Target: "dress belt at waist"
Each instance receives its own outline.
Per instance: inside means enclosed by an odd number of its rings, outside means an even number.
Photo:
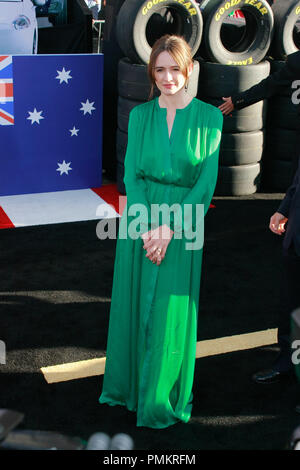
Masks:
[[[146,178],[140,176],[140,178],[144,180],[147,185],[147,181],[149,181],[152,183],[153,183],[164,186],[172,186],[181,188],[190,189],[193,187],[185,185],[177,184],[174,182],[162,182],[151,178],[147,176]]]

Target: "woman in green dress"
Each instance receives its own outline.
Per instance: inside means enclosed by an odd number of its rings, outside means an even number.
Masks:
[[[152,89],[156,85],[160,92],[159,97],[135,107],[130,114],[124,180],[126,189],[127,203],[120,223],[115,261],[106,362],[102,393],[98,401],[112,405],[123,405],[137,413],[137,425],[153,428],[164,428],[177,422],[187,422],[191,416],[192,404],[192,391],[196,353],[198,306],[202,259],[203,220],[214,192],[218,171],[218,159],[223,119],[222,113],[217,108],[191,97],[186,91],[189,77],[194,66],[189,45],[181,37],[165,35],[156,42],[153,47],[148,68]]]

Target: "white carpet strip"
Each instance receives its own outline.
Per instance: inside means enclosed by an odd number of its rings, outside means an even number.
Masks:
[[[91,189],[84,189],[80,190],[76,190],[9,196],[0,196],[0,205],[14,225],[16,227],[20,227],[40,225],[81,221],[94,220],[120,217],[117,212]]]

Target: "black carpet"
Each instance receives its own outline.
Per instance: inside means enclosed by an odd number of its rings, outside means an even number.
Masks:
[[[133,438],[136,449],[155,450],[285,450],[294,427],[300,424],[300,416],[293,410],[300,399],[299,385],[293,377],[282,384],[264,386],[253,384],[250,376],[258,370],[268,366],[276,354],[276,345],[197,359],[193,393],[194,397],[192,418],[188,424],[178,424],[162,431],[136,427],[136,416],[122,407],[112,407],[98,404],[103,376],[48,384],[40,371],[40,367],[102,357],[105,353],[115,249],[115,240],[100,241],[96,235],[96,221],[0,230],[0,285],[1,319],[0,339],[5,342],[7,350],[6,365],[0,365],[0,408],[12,409],[25,413],[25,418],[17,429],[46,430],[86,439],[97,430],[112,435],[123,431]],[[256,194],[245,197],[214,198],[215,207],[209,210],[206,220],[206,231],[200,301],[198,340],[218,338],[277,327],[281,284],[281,239],[268,230],[269,217],[277,209],[281,194]]]

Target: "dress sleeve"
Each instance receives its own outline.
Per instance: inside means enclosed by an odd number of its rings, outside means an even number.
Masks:
[[[223,115],[217,108],[210,118],[210,123],[207,129],[206,144],[206,153],[204,161],[201,162],[201,167],[199,175],[194,185],[185,197],[181,203],[180,206],[182,217],[176,217],[176,212],[170,214],[170,227],[172,231],[179,232],[184,230],[188,231],[196,229],[196,221],[194,211],[196,204],[204,204],[204,215],[207,213],[216,185],[218,173],[218,166],[219,154],[223,121]],[[193,214],[189,211],[193,209]]]
[[[129,117],[128,132],[128,141],[124,164],[124,182],[126,190],[127,202],[127,209],[137,204],[141,205],[142,210],[139,215],[139,219],[142,233],[143,233],[151,229],[150,212],[150,207],[147,198],[147,191],[144,179],[137,175],[137,161],[139,149],[137,136],[140,135],[140,127],[141,127],[138,109],[134,108],[131,112]]]

